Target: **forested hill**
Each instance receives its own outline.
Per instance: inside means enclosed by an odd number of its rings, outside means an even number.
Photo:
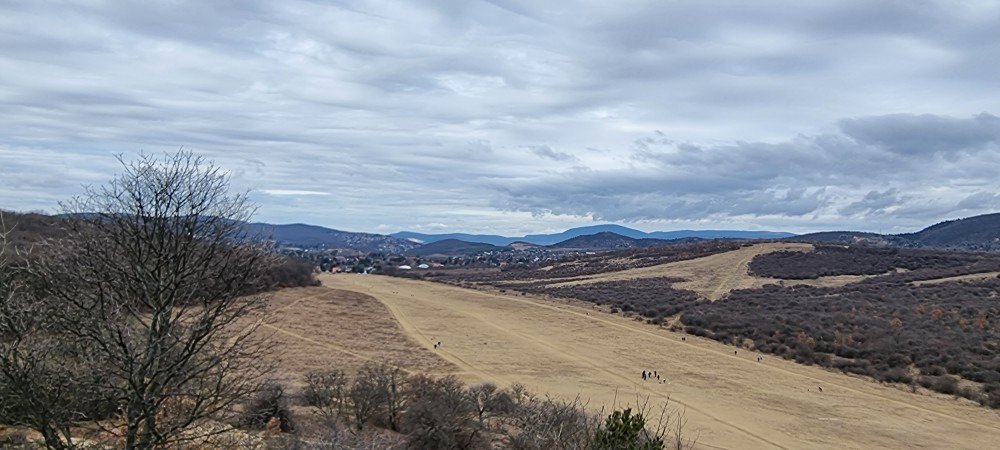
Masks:
[[[861,244],[902,247],[918,247],[984,251],[1000,251],[1000,212],[947,221],[930,226],[918,232],[892,235],[884,235],[870,232],[840,231],[820,232],[800,235],[786,239],[793,241],[827,243]]]
[[[1000,213],[993,213],[955,220],[946,221],[933,225],[915,233],[897,235],[903,238],[927,247],[958,248],[976,250],[1000,250]]]

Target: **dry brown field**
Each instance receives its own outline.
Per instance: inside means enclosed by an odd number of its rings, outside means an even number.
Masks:
[[[408,337],[383,303],[366,294],[321,286],[317,287],[285,289],[275,293],[266,312],[266,319],[258,332],[269,336],[275,347],[270,357],[279,367],[274,380],[293,387],[300,387],[309,371],[340,369],[351,374],[367,362],[395,364],[411,372],[436,373],[453,373],[458,368],[436,355]]]
[[[654,405],[667,401],[687,414],[686,434],[698,437],[699,447],[736,449],[759,448],[801,449],[818,448],[898,449],[903,448],[990,448],[1000,441],[1000,414],[972,403],[926,392],[914,394],[897,387],[787,361],[658,328],[577,304],[384,276],[338,274],[321,276],[324,287],[283,291],[268,326],[286,338],[284,356],[289,375],[330,363],[343,368],[345,359],[356,365],[368,359],[394,358],[410,370],[439,374],[454,373],[467,382],[494,381],[503,386],[518,382],[537,392],[570,399],[578,397],[594,410],[627,405],[647,397]],[[662,382],[641,380],[641,370],[657,370]],[[367,312],[351,313],[357,307]]]

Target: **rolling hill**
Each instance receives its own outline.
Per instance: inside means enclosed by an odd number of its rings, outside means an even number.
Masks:
[[[921,246],[930,247],[955,248],[974,250],[1000,250],[1000,213],[993,213],[966,218],[941,222],[914,233],[897,235],[897,237],[916,243]]]
[[[885,235],[867,232],[845,231],[837,231],[810,233],[787,238],[785,240],[806,242],[880,245],[886,246],[938,248],[966,250],[991,251],[1000,251],[1000,213],[994,213],[941,222],[916,232],[891,235]]]
[[[706,239],[727,238],[754,239],[775,239],[795,236],[791,233],[763,231],[729,230],[688,230],[645,232],[614,224],[606,224],[573,228],[560,233],[548,234],[535,234],[518,237],[508,237],[496,235],[468,234],[461,233],[439,234],[426,234],[407,231],[403,231],[390,235],[398,238],[416,241],[425,244],[447,239],[457,239],[469,242],[480,242],[500,246],[504,246],[519,241],[539,245],[553,245],[577,237],[609,232],[622,236],[637,239],[661,239],[668,240],[693,237]]]
[[[484,243],[474,242],[469,242],[456,239],[445,239],[447,240],[438,241],[423,245],[406,251],[405,254],[415,256],[452,256],[467,255],[491,251],[509,249],[506,247],[502,247]]]
[[[828,231],[798,235],[777,232],[728,230],[684,230],[648,233],[613,224],[572,228],[561,233],[528,235],[523,237],[471,234],[424,234],[412,232],[401,232],[390,235],[341,231],[320,226],[301,224],[276,225],[265,223],[249,223],[247,230],[251,235],[271,236],[280,246],[308,248],[347,249],[359,251],[404,254],[424,245],[447,240],[463,241],[446,244],[433,251],[445,251],[449,254],[466,254],[475,250],[485,251],[515,244],[513,248],[523,249],[535,246],[550,246],[554,249],[610,249],[643,247],[672,244],[678,239],[698,238],[703,239],[733,238],[744,239],[783,239],[792,241],[958,249],[988,251],[1000,251],[1000,213],[993,213],[938,223],[916,232],[893,235],[851,231]],[[5,211],[6,225],[10,227],[21,221],[10,236],[12,241],[30,241],[58,235],[57,216],[20,213]],[[487,244],[479,247],[470,244]]]
[[[590,235],[578,236],[546,247],[550,249],[562,249],[567,250],[571,249],[584,250],[608,250],[617,249],[640,248],[672,245],[680,242],[680,240],[669,240],[645,238],[639,239],[621,235],[611,232],[605,231]]]
[[[366,252],[403,253],[420,245],[406,240],[378,234],[350,232],[331,229],[319,226],[299,224],[275,225],[264,223],[253,223],[248,225],[248,233],[253,234],[258,234],[271,237],[279,246],[309,248],[349,249]]]

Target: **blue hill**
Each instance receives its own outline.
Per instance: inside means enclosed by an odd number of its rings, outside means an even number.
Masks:
[[[426,244],[448,239],[454,239],[470,242],[485,243],[498,246],[505,246],[517,241],[521,241],[539,245],[551,245],[577,237],[609,232],[636,239],[662,239],[701,238],[706,239],[729,238],[752,239],[775,239],[796,236],[791,233],[764,231],[730,230],[694,230],[660,231],[649,233],[615,224],[603,224],[573,228],[560,233],[548,234],[537,234],[515,237],[509,237],[497,235],[468,234],[464,233],[428,234],[407,231],[403,231],[390,235],[399,239],[414,240]]]

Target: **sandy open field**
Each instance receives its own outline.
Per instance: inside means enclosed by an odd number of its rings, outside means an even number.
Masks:
[[[418,356],[412,362],[432,373],[458,373],[467,382],[491,380],[504,386],[517,381],[536,391],[568,398],[580,396],[595,410],[604,405],[634,403],[637,395],[658,402],[670,397],[672,405],[686,409],[688,436],[697,435],[700,447],[737,449],[760,448],[804,449],[809,448],[921,448],[978,449],[995,447],[1000,440],[1000,413],[963,401],[932,394],[912,394],[902,389],[765,356],[763,363],[755,361],[758,354],[709,341],[664,330],[573,304],[565,304],[524,296],[464,289],[446,285],[387,277],[340,274],[322,276],[325,287],[297,291],[314,297],[294,304],[291,298],[280,313],[298,315],[268,321],[301,346],[299,353],[312,351],[334,359],[349,355],[336,349],[345,346],[343,334],[381,333],[381,327],[390,327],[385,335],[398,350],[409,348]],[[332,317],[318,305],[337,303],[344,290],[364,294],[356,299],[378,299],[399,323],[350,323],[338,332],[330,331],[345,316]],[[657,370],[665,384],[640,379],[641,370]],[[364,355],[366,344],[355,344],[346,350]],[[424,357],[435,352],[446,364]],[[432,349],[437,340],[443,343],[441,351]],[[327,297],[321,291],[333,287]]]
[[[580,279],[561,283],[552,283],[553,287],[567,286],[600,282],[660,277],[674,277],[686,280],[673,285],[677,288],[694,291],[703,297],[713,301],[719,299],[732,290],[758,288],[768,284],[799,285],[809,285],[823,287],[841,286],[863,280],[869,277],[848,275],[822,277],[812,280],[783,280],[753,276],[748,273],[749,264],[756,255],[778,251],[811,251],[815,248],[811,244],[799,243],[762,243],[731,251],[693,259],[646,267],[608,272],[580,277]]]

